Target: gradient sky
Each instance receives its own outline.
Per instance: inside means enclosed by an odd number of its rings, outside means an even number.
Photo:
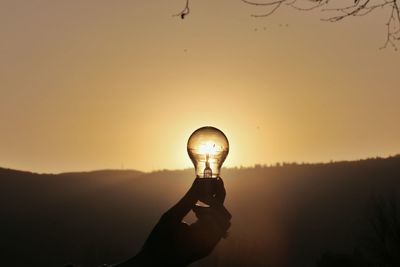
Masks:
[[[205,125],[213,125],[224,131],[231,143],[231,151],[226,162],[227,166],[247,165],[285,161],[309,162],[352,159],[400,153],[400,53],[391,49],[379,50],[385,39],[385,9],[367,17],[351,19],[340,23],[329,23],[318,20],[328,14],[317,12],[302,13],[283,8],[272,17],[254,19],[249,14],[262,10],[231,0],[193,0],[190,15],[184,20],[171,16],[181,10],[185,1],[123,0],[119,1],[89,0],[41,0],[2,0],[0,11],[0,166],[42,172],[56,172],[125,167],[147,171],[165,168],[172,169],[192,166],[186,152],[186,141],[193,130]]]

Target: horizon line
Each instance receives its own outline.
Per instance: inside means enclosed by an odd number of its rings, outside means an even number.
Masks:
[[[327,164],[347,162],[356,162],[368,160],[381,159],[387,159],[400,157],[400,152],[395,154],[386,156],[377,156],[346,160],[336,160],[322,161],[308,162],[304,161],[300,162],[294,161],[278,161],[270,164],[266,163],[255,163],[251,165],[246,165],[232,166],[222,167],[222,169],[243,169],[260,168],[264,168],[281,167],[287,165],[308,165]],[[124,168],[117,168],[93,169],[77,171],[48,172],[41,172],[26,170],[15,168],[4,167],[0,166],[0,169],[31,173],[43,175],[56,175],[78,173],[88,173],[110,171],[132,171],[139,172],[144,174],[148,174],[157,172],[168,171],[184,171],[193,169],[193,167],[179,168],[172,169],[166,168],[156,169],[149,171],[143,171],[138,169]]]

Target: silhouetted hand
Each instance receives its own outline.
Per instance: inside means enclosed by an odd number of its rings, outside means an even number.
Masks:
[[[221,178],[212,180],[215,186],[214,195],[207,198],[208,207],[197,206],[196,202],[202,198],[202,187],[205,185],[201,178],[197,178],[189,190],[179,202],[164,214],[152,231],[139,254],[127,261],[116,266],[120,267],[153,266],[185,266],[210,254],[221,238],[225,237],[230,224],[231,215],[223,205],[225,198],[226,192]],[[190,212],[190,209],[194,211],[198,220],[190,226],[181,220]]]

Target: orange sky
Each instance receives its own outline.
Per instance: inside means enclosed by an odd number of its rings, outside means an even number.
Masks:
[[[256,10],[238,1],[223,0],[192,1],[192,13],[184,20],[171,16],[183,7],[185,1],[127,1],[88,0],[84,1],[19,1],[2,1],[0,12],[0,69],[0,166],[42,172],[55,172],[123,167],[148,171],[164,168],[172,169],[192,166],[186,152],[186,141],[193,130],[205,125],[213,125],[224,131],[232,144],[225,166],[246,165],[284,161],[310,162],[362,158],[376,155],[385,156],[400,152],[400,88],[399,54],[391,49],[379,50],[385,39],[385,13],[379,13],[338,23],[322,22],[318,19],[326,15],[317,12],[305,13],[283,9],[272,17],[255,19],[248,16]]]

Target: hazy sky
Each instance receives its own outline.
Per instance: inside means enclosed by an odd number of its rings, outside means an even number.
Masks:
[[[310,162],[362,158],[379,155],[386,156],[400,152],[400,53],[391,49],[379,50],[385,39],[385,11],[338,23],[322,22],[318,19],[327,15],[316,12],[304,13],[283,9],[272,17],[255,19],[249,14],[259,11],[236,0],[192,0],[191,14],[184,20],[171,16],[184,6],[184,0],[157,1],[153,0],[84,0],[2,1],[0,7],[0,166],[43,172],[55,172],[125,167],[148,171],[156,169],[190,167],[191,163],[186,153],[186,141],[193,130],[205,125],[213,125],[225,132],[231,143],[231,151],[226,162],[227,166],[284,161]]]

